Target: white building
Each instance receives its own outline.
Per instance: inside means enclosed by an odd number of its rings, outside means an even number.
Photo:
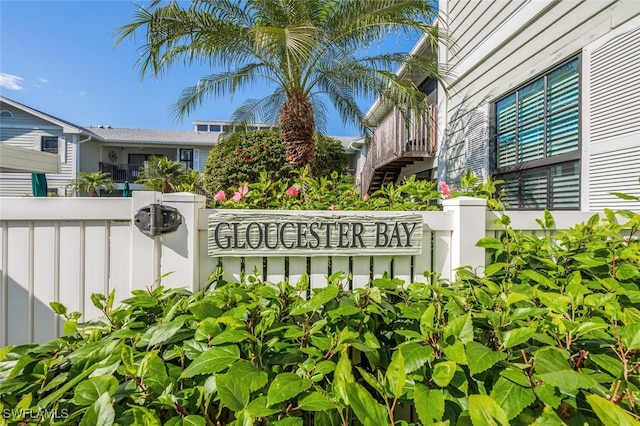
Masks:
[[[610,194],[614,191],[639,194],[640,160],[640,0],[588,0],[584,1],[514,0],[483,1],[471,0],[440,0],[440,28],[447,33],[453,44],[450,48],[440,45],[439,60],[448,71],[447,97],[440,86],[437,101],[438,140],[437,179],[455,185],[467,168],[485,179],[489,176],[505,180],[506,201],[513,209],[565,209],[600,210],[605,207],[639,208]],[[412,174],[430,174],[435,165],[426,157],[404,168],[397,178]]]

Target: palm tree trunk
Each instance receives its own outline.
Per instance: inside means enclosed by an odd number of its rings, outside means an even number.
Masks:
[[[299,169],[312,164],[315,157],[315,142],[314,138],[315,124],[313,107],[307,98],[301,93],[294,93],[284,104],[280,112],[279,123],[281,134],[285,149],[286,160],[292,167]]]

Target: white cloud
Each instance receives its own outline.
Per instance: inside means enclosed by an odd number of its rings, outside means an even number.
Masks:
[[[38,77],[38,81],[41,83],[45,84],[49,83],[49,80],[45,78],[41,77]]]
[[[23,88],[21,84],[24,78],[15,75],[4,73],[0,73],[0,87],[11,90],[22,90]]]

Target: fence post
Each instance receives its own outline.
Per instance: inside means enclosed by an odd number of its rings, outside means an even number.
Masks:
[[[160,193],[151,191],[132,191],[131,234],[130,242],[131,264],[131,270],[129,286],[129,291],[136,289],[143,289],[154,284],[160,275],[160,237],[151,237],[144,234],[135,226],[135,215],[141,208],[151,204],[156,204],[160,203]]]
[[[453,225],[451,255],[451,274],[452,280],[455,276],[455,269],[461,266],[469,265],[474,269],[478,268],[483,269],[485,265],[485,249],[476,246],[477,242],[486,235],[486,200],[484,199],[463,196],[451,199],[443,200],[443,211],[453,213]]]
[[[183,222],[175,232],[167,233],[162,236],[162,274],[169,274],[161,280],[164,286],[171,287],[185,287],[192,291],[198,291],[203,284],[199,275],[200,247],[198,223],[201,210],[205,208],[206,196],[188,193],[171,193],[162,195],[162,204],[176,208],[183,217]]]

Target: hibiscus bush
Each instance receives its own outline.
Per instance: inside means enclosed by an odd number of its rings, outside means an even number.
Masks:
[[[291,178],[294,171],[285,160],[285,152],[283,143],[277,130],[256,130],[246,132],[242,131],[233,133],[219,141],[210,151],[205,168],[204,186],[208,193],[214,194],[222,189],[226,189],[232,186],[240,186],[245,182],[257,182],[261,173],[265,173],[272,179]],[[344,174],[347,170],[347,158],[340,142],[332,138],[318,135],[316,143],[316,157],[312,167],[313,174],[318,177],[329,176],[334,172]]]
[[[230,209],[288,209],[311,210],[373,210],[420,211],[437,210],[441,208],[439,201],[445,198],[463,196],[471,196],[487,199],[489,208],[502,211],[503,206],[500,200],[502,193],[496,188],[502,181],[489,179],[484,183],[468,169],[458,188],[451,188],[442,181],[438,186],[432,181],[418,180],[412,175],[399,184],[391,183],[370,195],[361,196],[350,178],[335,172],[329,177],[309,177],[307,170],[292,171],[292,178],[274,179],[267,173],[261,173],[258,180],[253,183],[246,182],[238,186],[220,190],[215,193],[211,207]]]

